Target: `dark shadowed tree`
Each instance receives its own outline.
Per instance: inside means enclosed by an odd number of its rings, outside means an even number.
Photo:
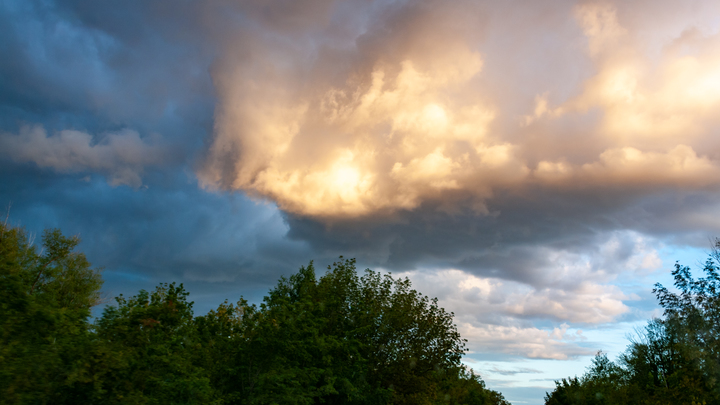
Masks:
[[[151,293],[142,290],[134,297],[127,299],[121,296],[116,299],[117,306],[108,306],[95,326],[97,338],[102,344],[104,360],[96,365],[95,375],[102,375],[103,382],[98,394],[101,403],[162,404],[203,404],[212,403],[215,397],[205,370],[194,361],[196,352],[202,352],[202,348],[198,341],[193,320],[192,303],[187,301],[188,294],[181,285],[177,286],[173,283],[160,285]]]
[[[66,238],[57,230],[48,230],[42,236],[42,246],[39,250],[23,229],[0,224],[0,395],[6,403],[60,403],[73,400],[76,386],[82,378],[86,351],[91,337],[87,320],[90,314],[90,308],[99,302],[99,291],[102,281],[98,270],[92,269],[83,254],[73,252],[79,241],[78,237]]]

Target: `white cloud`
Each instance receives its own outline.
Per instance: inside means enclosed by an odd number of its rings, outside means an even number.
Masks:
[[[485,353],[503,353],[508,355],[533,359],[545,359],[566,360],[573,357],[591,355],[594,350],[580,346],[576,343],[583,338],[581,331],[569,332],[567,324],[548,330],[532,327],[527,327],[492,325],[483,325],[461,324],[459,328],[461,335],[468,339],[471,358],[477,352]]]
[[[622,292],[623,283],[637,283],[662,266],[658,250],[649,246],[661,246],[660,242],[630,231],[615,231],[604,235],[594,250],[573,253],[559,249],[538,246],[532,256],[547,258],[533,270],[534,277],[525,282],[477,275],[457,269],[437,269],[399,273],[395,276],[411,278],[414,288],[427,295],[439,297],[442,307],[454,313],[462,336],[468,339],[473,356],[485,356],[497,353],[529,358],[565,359],[592,354],[593,350],[587,348],[583,328],[609,328],[622,318],[634,314],[626,302],[638,300],[639,296]]]

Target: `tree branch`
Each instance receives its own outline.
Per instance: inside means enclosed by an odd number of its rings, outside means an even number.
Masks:
[[[36,286],[36,285],[44,271],[47,267],[49,265],[58,259],[57,255],[49,261],[44,265],[41,268],[31,288],[30,294],[32,295]]]

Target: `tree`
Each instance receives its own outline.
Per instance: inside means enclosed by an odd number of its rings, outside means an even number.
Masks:
[[[258,339],[254,327],[257,323],[257,306],[249,305],[247,301],[241,298],[235,305],[226,301],[204,316],[198,316],[194,320],[200,348],[194,352],[195,362],[206,370],[211,385],[216,392],[222,403],[227,404],[247,403],[251,393],[255,392],[256,379],[262,371],[267,370],[265,358],[261,353],[253,352],[250,343]]]
[[[100,403],[160,404],[171,403],[194,404],[206,404],[214,401],[214,393],[204,369],[195,363],[194,351],[200,351],[193,321],[192,302],[187,301],[188,294],[181,283],[178,287],[173,283],[160,285],[151,293],[142,290],[134,297],[126,299],[122,295],[116,298],[117,306],[107,306],[95,327],[98,341],[102,342],[103,358],[113,360],[108,364],[99,361],[93,374],[100,376],[102,382],[97,395]]]
[[[43,248],[39,251],[23,229],[0,224],[0,396],[10,403],[62,403],[72,392],[82,365],[82,358],[89,335],[87,320],[90,314],[90,308],[99,302],[99,292],[102,282],[98,269],[92,269],[83,254],[73,252],[80,240],[76,237],[69,238],[62,236],[59,230],[46,230],[42,237]]]
[[[714,403],[720,402],[720,276],[717,269],[720,264],[720,241],[716,241],[715,247],[701,270],[706,276],[697,279],[693,278],[689,267],[676,263],[673,271],[674,285],[678,292],[674,294],[658,282],[653,290],[664,310],[664,319],[658,322],[655,333],[649,336],[649,350],[656,358],[656,363],[662,380],[660,390],[664,382],[667,393],[661,394],[678,401],[686,401]]]
[[[367,270],[361,278],[357,275],[354,259],[341,260],[328,267],[329,272],[318,279],[312,262],[288,278],[282,278],[258,308],[241,299],[236,306],[225,303],[207,315],[196,319],[199,335],[213,362],[211,377],[225,403],[352,404],[428,404],[435,403],[506,404],[501,394],[486,389],[480,377],[466,370],[460,363],[465,345],[452,321],[453,315],[440,308],[436,299],[432,300],[412,289],[409,281]]]

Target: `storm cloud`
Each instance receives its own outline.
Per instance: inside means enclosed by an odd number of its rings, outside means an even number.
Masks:
[[[52,225],[84,238],[83,247],[92,261],[106,268],[107,293],[131,293],[159,281],[183,281],[197,297],[199,309],[242,294],[257,300],[279,278],[314,258],[320,269],[339,255],[357,257],[360,265],[410,278],[419,290],[437,298],[452,311],[476,361],[539,359],[573,361],[606,346],[594,332],[649,318],[655,309],[649,285],[672,265],[666,252],[704,249],[720,231],[717,215],[720,192],[720,28],[716,20],[720,6],[708,0],[687,5],[669,1],[451,1],[231,0],[125,2],[116,6],[80,1],[5,1],[0,13],[0,204],[12,202],[11,219],[35,232]],[[512,378],[540,367],[521,363],[485,367],[491,376]]]

